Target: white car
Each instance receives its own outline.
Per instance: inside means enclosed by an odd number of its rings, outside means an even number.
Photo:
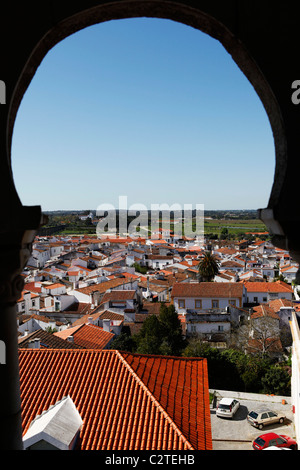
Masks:
[[[240,405],[239,401],[235,399],[231,398],[222,398],[218,404],[216,412],[216,415],[220,417],[231,418],[233,418],[234,415],[238,409]]]

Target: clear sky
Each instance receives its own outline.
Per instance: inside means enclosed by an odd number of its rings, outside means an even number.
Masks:
[[[20,105],[14,129],[12,151],[12,164],[17,191],[24,205],[41,205],[43,210],[67,210],[96,209],[100,204],[108,203],[118,208],[119,196],[127,196],[128,206],[139,203],[151,210],[151,204],[204,204],[204,209],[255,209],[267,207],[273,180],[275,161],[274,141],[268,118],[261,102],[252,86],[219,42],[199,31],[173,21],[143,18],[111,21],[84,29],[67,38],[49,51],[36,73]]]

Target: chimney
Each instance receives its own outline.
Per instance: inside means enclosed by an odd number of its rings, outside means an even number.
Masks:
[[[39,338],[35,338],[35,339],[29,341],[28,346],[29,349],[40,349],[40,340]]]
[[[109,332],[110,332],[110,319],[104,319],[102,320],[103,326],[103,330]]]

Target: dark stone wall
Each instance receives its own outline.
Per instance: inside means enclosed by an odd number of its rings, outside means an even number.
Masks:
[[[1,320],[0,339],[6,344],[7,364],[0,367],[0,447],[6,449],[21,448],[20,407],[16,327],[13,308],[22,288],[21,272],[29,257],[33,239],[43,222],[42,211],[38,201],[34,207],[24,207],[16,191],[10,164],[11,152],[11,142],[15,118],[22,98],[41,61],[52,47],[67,36],[87,26],[113,19],[136,17],[159,17],[181,22],[203,31],[220,41],[255,88],[267,112],[273,132],[276,160],[274,183],[268,206],[258,213],[267,225],[276,245],[290,250],[293,258],[300,262],[300,247],[298,232],[300,212],[296,210],[300,169],[299,144],[299,121],[300,105],[292,101],[292,84],[300,78],[300,62],[297,56],[300,32],[298,25],[300,10],[300,2],[265,2],[261,0],[148,0],[112,0],[108,1],[74,0],[15,1],[1,3],[1,24],[0,33],[1,55],[1,80],[5,83],[6,91],[5,104],[0,104],[0,190],[2,214],[0,228],[0,303]]]

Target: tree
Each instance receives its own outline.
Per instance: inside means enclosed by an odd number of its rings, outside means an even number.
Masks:
[[[160,310],[159,319],[161,325],[163,342],[165,348],[169,348],[171,354],[176,355],[180,355],[182,351],[186,344],[183,337],[181,323],[179,319],[176,311],[174,305],[169,305],[168,308],[165,304],[161,304]]]
[[[250,353],[259,354],[263,357],[271,354],[274,352],[279,351],[278,347],[280,346],[279,329],[279,320],[272,318],[268,316],[264,316],[264,317],[251,321],[250,328],[251,328],[250,335],[250,340],[248,344],[248,352]]]
[[[137,347],[135,352],[141,354],[160,354],[159,350],[161,345],[162,339],[162,335],[161,326],[157,315],[151,315],[144,321],[139,333],[135,337]]]
[[[220,239],[224,239],[228,238],[229,233],[227,227],[223,227],[225,228],[222,228],[220,236]]]
[[[180,355],[186,344],[184,340],[180,321],[173,305],[167,307],[165,304],[161,304],[160,312],[158,316],[154,315],[149,316],[144,322],[140,331],[135,337],[136,345],[136,352],[140,354],[147,354]]]
[[[218,262],[215,257],[212,253],[208,251],[205,254],[198,266],[199,278],[199,282],[209,282],[213,281],[214,277],[219,273],[219,266]]]
[[[183,356],[188,357],[202,357],[207,359],[209,384],[211,388],[227,390],[245,391],[255,393],[261,393],[262,383],[262,379],[270,368],[272,362],[270,358],[263,358],[259,356],[247,355],[242,351],[234,349],[219,350],[208,345],[208,343],[202,341],[198,338],[192,338],[183,352]]]
[[[135,343],[133,338],[131,335],[130,328],[127,326],[123,326],[121,332],[121,334],[114,339],[111,343],[110,345],[110,349],[115,349],[123,351],[132,352],[134,349]]]
[[[263,393],[271,393],[277,395],[282,395],[289,396],[291,391],[290,388],[290,376],[287,370],[277,364],[272,366],[271,366],[261,381],[263,386]]]

